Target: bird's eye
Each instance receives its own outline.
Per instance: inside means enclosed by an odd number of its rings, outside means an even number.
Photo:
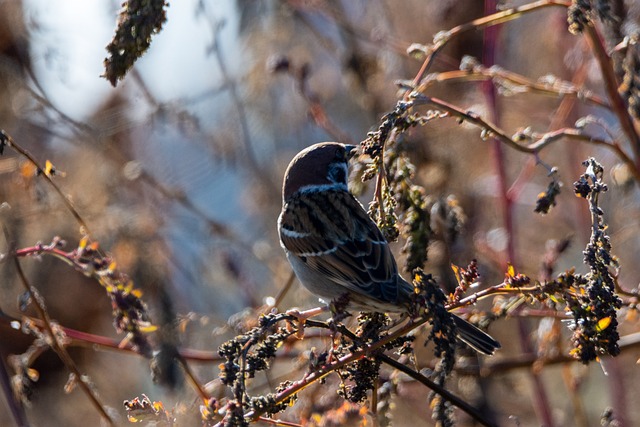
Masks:
[[[336,160],[344,161],[347,160],[345,150],[342,148],[337,148],[335,152],[335,156]]]

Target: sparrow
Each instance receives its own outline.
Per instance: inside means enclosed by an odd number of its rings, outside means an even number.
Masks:
[[[384,236],[362,205],[348,190],[348,161],[355,155],[357,147],[334,142],[323,142],[311,146],[298,153],[289,164],[284,176],[282,192],[283,205],[278,221],[278,230],[281,245],[294,272],[303,286],[326,302],[346,296],[349,307],[360,311],[394,313],[407,313],[415,287],[400,276],[396,261]],[[462,318],[452,313],[456,327],[458,338],[480,353],[491,355],[500,345],[495,339]]]

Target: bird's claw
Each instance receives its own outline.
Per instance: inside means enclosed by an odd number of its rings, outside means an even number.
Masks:
[[[328,309],[325,307],[317,307],[309,310],[301,311],[297,309],[291,309],[286,311],[286,314],[296,318],[298,325],[298,329],[295,336],[299,339],[304,339],[304,332],[305,324],[307,320],[320,314]]]

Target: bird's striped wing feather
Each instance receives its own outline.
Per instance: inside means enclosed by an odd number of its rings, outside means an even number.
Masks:
[[[293,254],[303,259],[309,267],[321,273],[349,291],[358,294],[364,295],[384,303],[397,303],[399,298],[397,266],[387,243],[377,226],[369,217],[360,203],[347,191],[329,191],[302,193],[290,200],[283,210],[280,220],[280,236],[282,244]]]

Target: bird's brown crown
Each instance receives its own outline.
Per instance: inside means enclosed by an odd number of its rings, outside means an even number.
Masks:
[[[286,171],[283,186],[283,200],[286,201],[297,192],[302,189],[317,186],[344,185],[346,189],[347,178],[345,173],[343,177],[341,173],[336,175],[336,171],[346,170],[345,168],[349,159],[353,154],[355,147],[335,142],[321,142],[313,145],[305,149],[296,155],[290,163]]]

